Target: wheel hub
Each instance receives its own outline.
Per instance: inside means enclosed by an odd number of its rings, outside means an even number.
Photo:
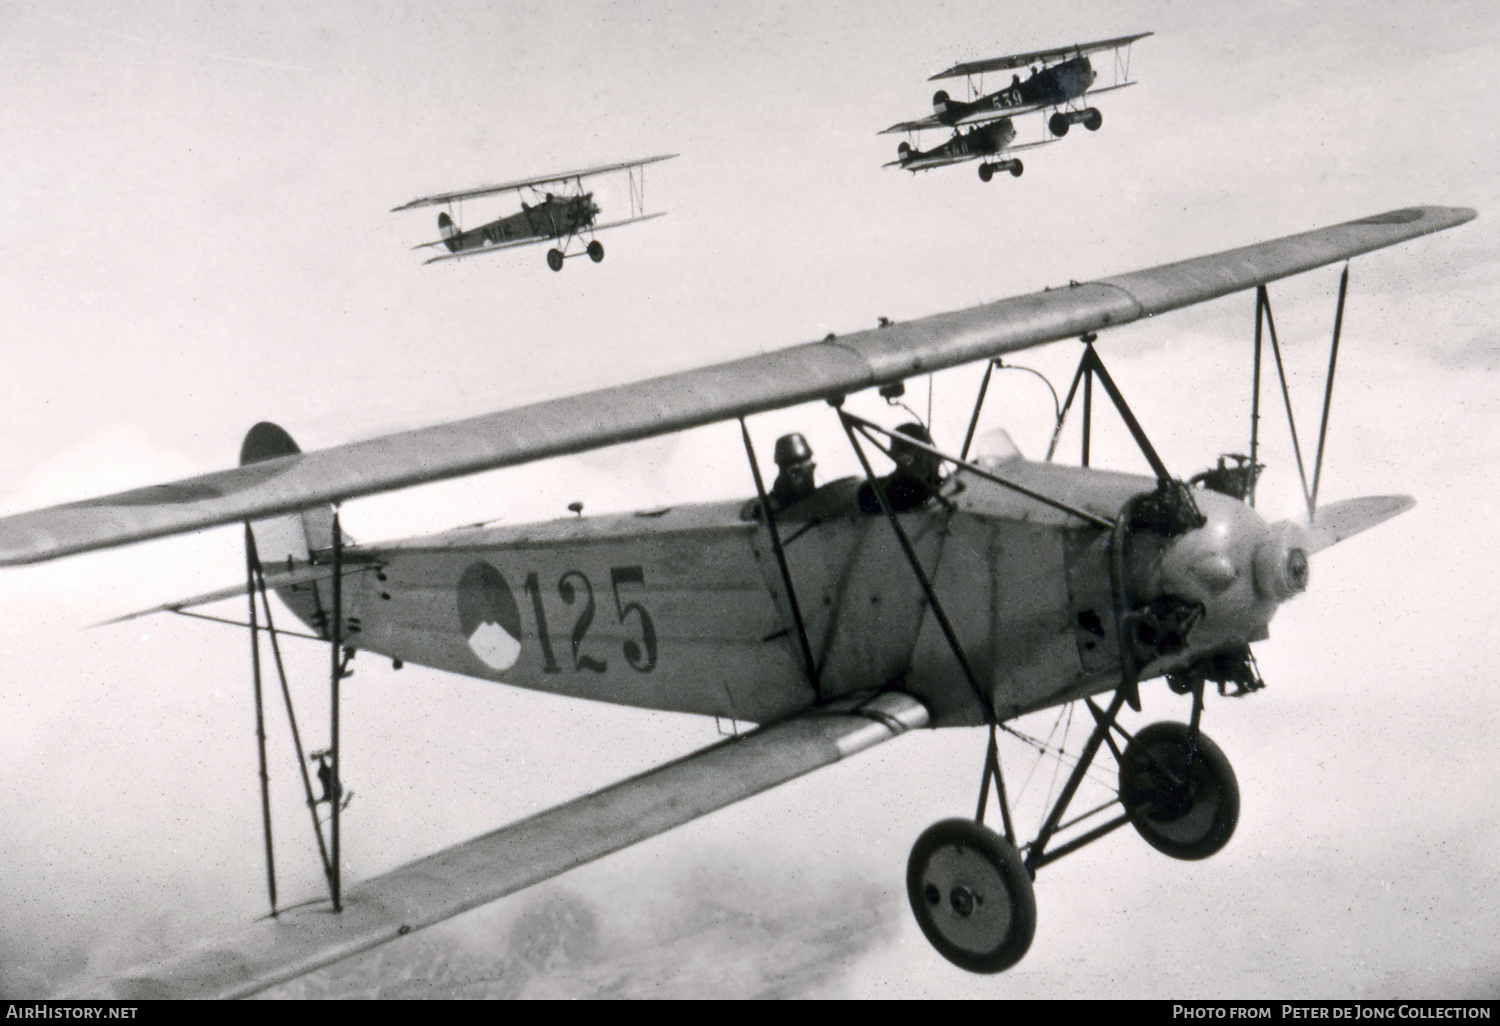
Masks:
[[[963,917],[968,917],[974,912],[976,905],[981,904],[983,898],[966,887],[961,885],[953,888],[950,894],[950,904],[954,912]]]

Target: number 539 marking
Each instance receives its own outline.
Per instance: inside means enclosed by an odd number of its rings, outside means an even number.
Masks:
[[[657,664],[658,648],[657,635],[651,616],[639,601],[624,602],[619,589],[623,585],[644,585],[644,573],[640,565],[610,568],[610,583],[619,624],[628,629],[627,618],[634,615],[640,630],[640,641],[628,636],[623,640],[622,651],[626,661],[634,670],[644,673],[652,671]],[[606,673],[608,660],[594,657],[582,651],[587,634],[593,624],[596,608],[593,586],[584,573],[571,568],[560,576],[557,586],[558,596],[571,608],[578,602],[580,587],[583,594],[583,604],[575,620],[570,637],[574,672]],[[525,589],[531,598],[544,660],[544,673],[562,672],[552,648],[538,575],[532,571],[525,580]]]

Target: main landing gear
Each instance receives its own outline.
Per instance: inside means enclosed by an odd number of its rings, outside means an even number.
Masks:
[[[1023,162],[1015,157],[1007,160],[991,163],[980,163],[978,170],[978,175],[982,181],[989,182],[997,171],[1007,171],[1014,177],[1020,177],[1024,170]]]
[[[992,726],[976,818],[943,820],[924,831],[912,848],[907,869],[907,894],[916,922],[937,951],[960,968],[977,973],[997,973],[1019,962],[1029,948],[1037,925],[1033,883],[1037,870],[1129,823],[1150,846],[1179,860],[1202,860],[1220,851],[1234,834],[1239,812],[1239,790],[1233,770],[1219,747],[1198,729],[1205,685],[1199,679],[1194,685],[1191,723],[1159,721],[1131,735],[1115,720],[1128,695],[1120,688],[1106,710],[1084,699],[1097,724],[1035,840],[1017,846],[999,761],[995,730]],[[1101,745],[1107,745],[1119,765],[1117,798],[1063,822],[1065,813]],[[1115,817],[1049,849],[1054,836],[1118,805],[1121,810]],[[992,781],[1003,818],[1004,836],[983,825]],[[1122,751],[1115,736],[1126,741]]]
[[[1098,109],[1090,107],[1083,110],[1067,111],[1058,111],[1049,118],[1048,125],[1050,132],[1055,136],[1060,138],[1066,135],[1071,125],[1081,123],[1089,131],[1097,131],[1102,125],[1102,114]]]
[[[566,254],[563,249],[554,248],[548,250],[546,256],[547,264],[552,271],[557,272],[562,271],[564,260],[571,256],[578,256],[586,253],[592,262],[599,263],[604,259],[605,251],[602,243],[596,239],[589,242],[582,253]]]
[[[1036,911],[1032,881],[1015,846],[979,823],[965,819],[948,819],[930,826],[918,839],[909,858],[907,874],[908,897],[918,924],[933,947],[955,965],[974,973],[997,973],[1013,965],[1023,957],[1035,935]]]

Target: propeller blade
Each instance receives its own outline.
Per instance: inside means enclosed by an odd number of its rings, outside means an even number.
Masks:
[[[1368,496],[1331,503],[1317,509],[1314,523],[1308,529],[1308,554],[1320,551],[1409,510],[1417,504],[1411,496],[1391,496]]]

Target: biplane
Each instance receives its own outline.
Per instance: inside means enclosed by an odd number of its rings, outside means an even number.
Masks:
[[[1004,118],[963,130],[956,130],[951,138],[942,144],[927,151],[921,151],[904,141],[898,145],[897,159],[884,165],[915,172],[978,159],[982,160],[978,173],[982,181],[989,182],[996,172],[1007,172],[1017,178],[1024,172],[1024,163],[1016,156],[987,161],[982,158],[998,157],[1006,151],[1031,148],[1043,143],[1032,143],[1012,146],[1016,132],[1011,118]]]
[[[426,263],[453,260],[528,245],[555,243],[546,254],[547,265],[554,271],[561,271],[566,259],[586,254],[595,264],[604,260],[604,245],[594,237],[597,232],[663,216],[665,212],[646,213],[644,201],[644,167],[677,156],[668,154],[422,197],[392,209],[392,213],[434,205],[445,206],[436,221],[441,238],[414,248],[444,248],[449,252],[430,258]],[[584,191],[584,179],[624,171],[628,176],[630,216],[602,224],[596,220],[602,212],[592,193]],[[529,195],[531,200],[522,199],[520,211],[467,230],[461,226],[463,201],[510,192]],[[581,248],[571,248],[576,240]]]
[[[1033,881],[1040,870],[1127,825],[1166,856],[1193,861],[1222,850],[1238,823],[1239,789],[1227,757],[1201,728],[1208,693],[1254,695],[1264,686],[1251,651],[1282,604],[1306,590],[1316,554],[1411,507],[1407,496],[1369,496],[1319,504],[1324,444],[1352,257],[1458,226],[1476,216],[1472,209],[1425,206],[1397,210],[1202,257],[837,336],[699,369],[304,453],[284,429],[262,422],[245,436],[237,468],[0,519],[0,566],[31,563],[226,524],[243,525],[246,567],[239,585],[146,611],[179,611],[238,596],[251,634],[271,915],[228,940],[120,975],[109,984],[118,996],[245,996],[504,896],[917,729],[975,727],[986,734],[975,813],[939,821],[916,840],[905,872],[909,906],[941,955],[970,972],[1001,972],[1025,955],[1037,923]],[[358,652],[566,696],[754,722],[754,730],[347,888],[340,876],[340,685]],[[342,532],[338,503],[359,497],[737,419],[744,448],[748,499],[517,526],[481,526],[396,543],[360,544]],[[1249,447],[1193,476],[1168,469],[1106,367],[1101,332],[1251,289],[1256,294]],[[328,744],[304,758],[289,697],[287,710],[328,889],[327,899],[279,907],[270,847],[261,670],[283,665],[279,645],[297,632],[329,647]],[[991,375],[1006,354],[1065,339],[1081,340],[1081,358],[1052,434],[1078,403],[1083,427],[1079,466],[1023,458],[1002,432],[975,437]],[[1316,456],[1308,473],[1296,431],[1268,285],[1289,276],[1343,262]],[[996,738],[1021,714],[1072,702],[1092,728],[1034,838],[1017,836]],[[908,378],[981,361],[987,365],[961,445],[941,444],[922,423],[886,424],[851,412],[845,398],[871,389],[895,398]],[[1306,519],[1269,522],[1256,510],[1263,342],[1275,356],[1306,505]],[[747,419],[802,403],[837,421],[863,473],[818,485],[806,441],[788,434],[773,449],[777,478],[767,483]],[[1152,471],[1144,476],[1090,467],[1090,428],[1096,385],[1117,411]],[[1187,702],[1183,719],[1128,728],[1122,711],[1140,708],[1140,688],[1159,679]],[[1085,773],[1106,749],[1117,763],[1115,795],[1094,809],[1071,811]],[[306,629],[287,630],[285,609]]]
[[[968,81],[968,101],[954,100],[946,90],[938,90],[932,98],[933,114],[921,119],[897,123],[879,134],[907,133],[914,135],[926,130],[951,129],[954,135],[942,146],[923,152],[907,141],[899,144],[897,161],[886,164],[913,172],[998,154],[1005,149],[1021,149],[1045,144],[1046,139],[1013,147],[1015,133],[1013,119],[1027,113],[1052,110],[1045,124],[1052,137],[1063,137],[1074,123],[1096,132],[1103,124],[1102,112],[1088,103],[1089,94],[1107,92],[1135,84],[1129,77],[1130,45],[1153,34],[1149,32],[1122,37],[959,64],[929,77],[929,81],[961,77]],[[1111,84],[1094,88],[1097,75],[1088,55],[1112,49],[1115,77]],[[987,183],[999,169],[1018,177],[1024,168],[1017,158],[981,163],[978,175]],[[1032,67],[1025,81],[1016,73],[1006,88],[986,93],[983,75],[1028,67]]]

